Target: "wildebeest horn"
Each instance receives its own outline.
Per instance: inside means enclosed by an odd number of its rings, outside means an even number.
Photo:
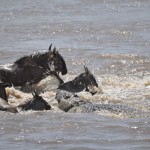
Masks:
[[[51,45],[49,47],[49,51],[51,51],[52,46],[52,42]]]
[[[86,73],[90,73],[89,69],[85,66],[84,67]]]
[[[84,65],[85,72],[88,72],[88,68],[85,66]]]
[[[54,53],[56,53],[56,47],[54,47],[53,52]]]

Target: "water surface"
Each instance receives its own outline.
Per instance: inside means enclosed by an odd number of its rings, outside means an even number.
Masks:
[[[51,42],[55,46],[64,58],[68,67],[68,75],[62,78],[67,81],[72,79],[79,74],[84,71],[84,65],[86,65],[96,77],[99,84],[102,89],[103,93],[98,93],[93,97],[90,95],[83,95],[84,99],[97,103],[105,103],[124,104],[145,112],[149,115],[150,109],[150,49],[150,20],[150,1],[144,0],[127,0],[123,1],[119,0],[105,0],[101,1],[97,0],[48,0],[38,1],[28,0],[24,1],[10,0],[1,0],[0,5],[0,65],[11,63],[21,56],[32,54],[34,52],[46,52]],[[150,149],[150,122],[148,117],[135,117],[129,115],[125,116],[122,114],[115,114],[105,111],[97,113],[65,113],[55,110],[46,112],[31,112],[15,114],[0,112],[1,119],[0,126],[0,145],[1,149],[43,149],[85,150],[116,149],[146,150]],[[46,89],[43,95],[47,100],[54,100],[55,92],[50,92],[51,85],[44,84]],[[28,94],[23,94],[23,99],[30,97]],[[10,100],[15,99],[11,97]]]

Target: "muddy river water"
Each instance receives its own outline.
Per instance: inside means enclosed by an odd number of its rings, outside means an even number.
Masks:
[[[125,115],[121,113],[115,114],[108,111],[102,111],[94,113],[65,113],[57,109],[41,112],[21,112],[17,114],[13,114],[4,112],[0,112],[0,148],[4,150],[12,149],[16,150],[19,149],[26,150],[30,149],[35,150],[40,149],[45,150],[49,149],[54,150],[103,150],[107,149],[114,150],[125,150],[129,149],[134,150],[150,150],[150,33],[150,1],[146,0],[54,0],[35,0],[18,0],[0,0],[0,65],[6,65],[10,64],[17,59],[22,56],[31,54],[35,52],[42,52],[46,51],[52,42],[59,52],[65,59],[68,69],[68,74],[62,77],[66,81],[71,80],[84,71],[84,64],[95,76],[99,85],[99,92],[93,96],[83,92],[81,96],[84,100],[90,101],[94,103],[127,105],[146,113],[146,115],[137,117],[130,114]],[[42,96],[49,102],[55,101],[55,89],[58,87],[48,78],[40,85],[43,90]],[[9,101],[12,102],[24,100],[30,98],[32,94],[21,93],[22,98],[18,99],[10,95]]]

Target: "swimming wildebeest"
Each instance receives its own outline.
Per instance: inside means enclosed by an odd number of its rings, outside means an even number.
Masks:
[[[62,80],[59,76],[59,72],[60,73],[63,75],[67,74],[67,69],[66,64],[63,58],[55,48],[52,50],[51,51],[52,43],[49,48],[48,52],[43,53],[39,53],[28,56],[25,56],[19,59],[13,63],[10,67],[10,69],[2,68],[0,68],[0,80],[5,83],[6,82],[12,83],[15,86],[23,86],[28,83],[30,85],[35,84],[42,80],[44,78],[50,75],[53,75],[57,77],[60,82],[60,84],[64,82]]]
[[[74,93],[80,92],[84,90],[89,92],[93,95],[97,92],[98,88],[98,83],[97,83],[95,78],[91,72],[90,72],[88,68],[84,66],[85,71],[86,72],[82,73],[81,74],[71,81],[61,84],[58,88],[58,90],[63,90],[68,91]]]
[[[34,93],[31,94],[33,94],[33,98],[29,101],[19,105],[20,106],[15,107],[10,105],[8,102],[7,96],[5,88],[8,87],[9,87],[12,85],[8,83],[0,83],[0,111],[5,111],[13,113],[17,113],[19,111],[36,110],[34,111],[45,110],[50,110],[51,108],[51,106],[41,97],[43,96],[39,96],[34,90]]]
[[[34,90],[34,93],[32,93],[33,97],[31,100],[26,103],[20,105],[19,107],[21,107],[23,111],[32,110],[37,111],[46,110],[50,110],[51,108],[51,106],[41,97],[43,96],[39,96]]]

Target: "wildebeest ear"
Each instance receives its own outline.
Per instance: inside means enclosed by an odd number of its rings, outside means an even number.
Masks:
[[[52,46],[52,42],[51,45],[50,45],[48,50],[51,51]]]
[[[88,68],[85,66],[84,65],[85,72],[88,72]]]
[[[56,51],[56,47],[53,48],[53,52],[55,55]]]
[[[53,52],[54,56],[57,57],[58,55],[58,51],[56,51],[56,47],[54,47]]]

